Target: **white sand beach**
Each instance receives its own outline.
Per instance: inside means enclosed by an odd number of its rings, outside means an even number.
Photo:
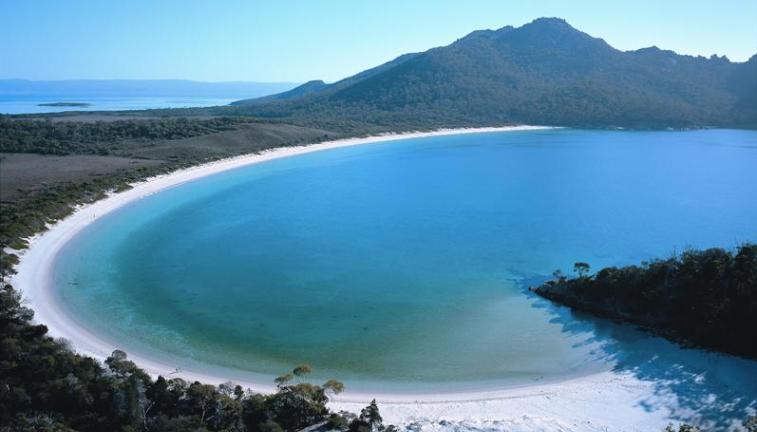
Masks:
[[[545,383],[491,391],[441,394],[435,395],[345,393],[332,402],[332,408],[357,412],[374,397],[378,399],[385,421],[423,431],[471,430],[546,431],[658,431],[670,423],[694,414],[706,421],[714,421],[718,428],[736,427],[737,418],[744,419],[744,409],[755,411],[755,384],[748,382],[750,374],[757,371],[755,363],[726,356],[672,347],[675,353],[660,360],[653,347],[646,348],[645,361],[637,361],[633,366],[553,383]],[[384,135],[327,142],[305,146],[289,147],[217,161],[149,179],[124,192],[110,194],[107,198],[79,208],[71,215],[30,240],[28,250],[19,252],[20,262],[10,283],[21,291],[28,306],[35,310],[35,321],[47,326],[52,336],[67,339],[77,352],[103,359],[118,347],[112,342],[98,336],[95,330],[84,328],[68,316],[52,295],[51,271],[61,248],[84,228],[95,220],[134,201],[187,182],[228,170],[275,159],[335,148],[393,140],[457,134],[531,130],[547,128],[538,126],[509,126],[499,128],[447,129],[429,132]],[[177,371],[174,366],[138,352],[129,352],[129,357],[149,373],[174,376],[217,384],[230,378],[203,368]],[[236,381],[256,391],[265,392],[273,390],[273,384],[262,380]],[[745,392],[738,404],[732,405],[730,397]],[[690,357],[701,369],[686,369]],[[724,394],[712,394],[721,382]],[[712,369],[710,376],[698,371]],[[711,374],[719,381],[710,383]]]

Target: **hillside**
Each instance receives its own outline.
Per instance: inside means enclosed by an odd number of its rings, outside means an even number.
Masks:
[[[757,127],[757,55],[745,63],[734,63],[723,57],[691,57],[653,47],[626,52],[615,49],[604,41],[577,30],[561,19],[542,18],[518,28],[509,27],[474,32],[450,45],[400,57],[390,62],[341,81],[295,95],[238,101],[221,112],[323,124],[353,123],[398,128],[416,126],[421,127],[523,123],[573,126],[650,128],[715,126],[728,127]]]
[[[270,101],[278,101],[296,99],[320,91],[330,86],[321,80],[312,80],[290,90],[283,92],[244,101],[245,104],[249,104],[262,103]],[[235,102],[231,104],[236,106],[240,102]]]

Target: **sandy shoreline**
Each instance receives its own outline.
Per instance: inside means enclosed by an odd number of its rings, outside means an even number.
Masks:
[[[17,252],[21,261],[16,267],[17,273],[9,282],[22,293],[26,304],[35,311],[35,321],[47,325],[50,335],[67,339],[77,352],[104,360],[117,346],[74,320],[57,303],[51,280],[52,268],[58,253],[64,245],[92,222],[132,202],[173,187],[214,174],[267,161],[319,151],[358,145],[405,139],[462,134],[550,129],[543,126],[508,126],[497,127],[458,129],[444,129],[428,132],[377,135],[361,138],[350,138],[309,145],[277,148],[259,153],[239,156],[212,162],[158,176],[133,184],[133,188],[123,192],[110,194],[104,199],[77,208],[73,214],[53,225],[48,230],[29,239],[29,249]],[[152,375],[178,375],[188,379],[220,384],[229,378],[219,378],[221,371],[210,373],[184,370],[177,374],[175,366],[135,351],[129,351],[129,357]],[[260,379],[236,380],[257,391],[266,392],[275,389],[269,377],[261,375]]]
[[[357,412],[373,397],[378,397],[385,421],[400,424],[419,422],[423,425],[419,430],[453,430],[457,427],[464,429],[547,431],[594,431],[605,430],[650,431],[661,430],[674,416],[668,406],[672,396],[660,393],[653,382],[643,381],[628,373],[605,372],[563,381],[477,392],[430,394],[372,394],[347,392],[331,404],[333,408]],[[278,148],[258,154],[245,155],[206,164],[155,177],[136,184],[131,189],[79,208],[71,215],[30,240],[28,250],[21,252],[16,274],[10,281],[22,294],[27,303],[35,312],[35,321],[47,325],[51,336],[68,339],[76,351],[102,360],[118,347],[77,323],[58,305],[52,292],[51,271],[58,253],[65,244],[95,220],[132,202],[175,186],[224,171],[280,158],[324,150],[371,143],[413,138],[459,134],[544,129],[536,126],[513,126],[497,128],[448,129],[431,132],[396,134],[339,140],[306,146]],[[180,376],[185,379],[217,384],[228,380],[229,375],[198,370],[182,370],[178,374],[174,366],[138,352],[129,352],[129,357],[151,375]],[[272,391],[275,387],[261,376],[261,380],[234,380],[240,384],[260,392]],[[660,409],[649,409],[649,400],[658,400]]]

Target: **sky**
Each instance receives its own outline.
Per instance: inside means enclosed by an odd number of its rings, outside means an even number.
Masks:
[[[77,79],[185,79],[208,81],[302,82],[313,79],[336,81],[404,54],[446,45],[475,30],[519,26],[544,15],[565,18],[573,27],[605,40],[618,49],[631,50],[654,45],[690,55],[727,55],[732,61],[744,61],[757,52],[757,0],[675,0],[595,1],[419,0],[310,0],[139,0],[117,1],[87,0],[0,0],[0,79],[15,78],[38,80]]]

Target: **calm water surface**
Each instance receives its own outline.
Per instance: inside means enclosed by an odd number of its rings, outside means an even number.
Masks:
[[[26,114],[53,113],[71,111],[110,111],[177,108],[205,107],[226,105],[238,99],[232,98],[177,96],[154,97],[150,96],[108,96],[86,95],[72,95],[68,94],[44,96],[32,95],[10,95],[0,94],[0,114]],[[91,104],[84,107],[58,106],[40,106],[41,103],[74,102]]]
[[[310,363],[321,377],[338,377],[359,388],[380,383],[388,388],[432,388],[439,383],[457,386],[529,382],[600,370],[616,359],[592,321],[575,321],[567,311],[531,296],[523,287],[559,269],[569,273],[575,261],[588,261],[594,269],[666,256],[689,247],[733,247],[757,236],[757,133],[753,131],[629,132],[554,130],[422,138],[325,151],[230,171],[148,197],[94,223],[65,247],[56,265],[55,279],[62,301],[76,318],[130,349],[149,350],[184,368],[196,362],[253,374],[276,375],[302,362]]]

